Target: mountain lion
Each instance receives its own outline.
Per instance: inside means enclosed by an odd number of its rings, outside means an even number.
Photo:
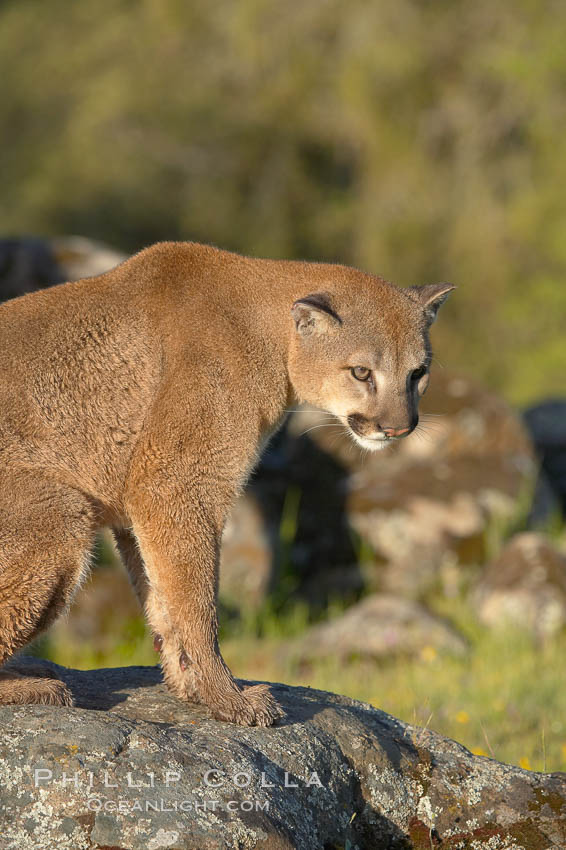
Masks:
[[[284,715],[265,684],[242,688],[233,677],[218,649],[216,601],[220,542],[227,513],[257,461],[260,449],[293,403],[308,402],[336,415],[363,449],[377,450],[411,433],[418,423],[418,402],[426,388],[431,354],[427,330],[452,286],[446,284],[400,289],[378,277],[339,265],[252,259],[194,243],[161,243],[148,248],[107,273],[19,297],[0,306],[0,665],[0,703],[72,704],[72,696],[63,681],[18,664],[12,655],[49,626],[65,609],[86,572],[96,531],[110,526],[159,649],[165,681],[178,697],[206,704],[216,718],[246,725],[268,726]]]

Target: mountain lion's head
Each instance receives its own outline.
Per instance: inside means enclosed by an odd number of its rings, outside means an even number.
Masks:
[[[450,283],[400,289],[379,278],[358,273],[353,281],[337,290],[315,292],[295,300],[292,309],[295,326],[289,358],[289,374],[298,399],[328,411],[338,417],[362,447],[373,450],[382,448],[390,441],[409,435],[418,423],[418,404],[427,387],[431,353],[428,331],[440,306],[454,287]]]

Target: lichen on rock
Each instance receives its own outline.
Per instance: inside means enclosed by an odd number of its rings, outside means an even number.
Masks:
[[[212,720],[206,708],[179,702],[163,685],[158,668],[131,668],[90,671],[58,669],[74,693],[77,707],[65,709],[42,706],[9,706],[0,708],[3,735],[0,747],[0,850],[120,848],[127,850],[250,848],[273,850],[336,848],[381,850],[387,848],[510,848],[531,850],[566,847],[566,777],[561,774],[539,774],[472,755],[465,748],[432,732],[408,726],[371,706],[339,695],[275,684],[272,688],[288,714],[277,728],[243,728]]]

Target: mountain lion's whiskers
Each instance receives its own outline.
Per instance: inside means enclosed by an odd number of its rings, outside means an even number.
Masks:
[[[434,442],[434,435],[427,430],[427,428],[419,424],[412,433],[421,440],[430,443]]]
[[[334,423],[324,423],[315,425],[309,428],[302,432],[301,431],[301,436],[302,436],[316,429],[321,428],[327,428],[329,427],[340,428],[344,427],[338,422]]]
[[[335,414],[334,414],[329,411],[322,410],[302,409],[289,409],[285,412],[294,414],[296,413],[309,414],[312,416],[324,416],[336,418]]]

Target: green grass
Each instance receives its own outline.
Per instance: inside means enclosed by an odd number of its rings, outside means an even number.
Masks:
[[[357,658],[344,662],[331,658],[312,664],[300,663],[289,649],[295,633],[296,614],[290,617],[292,628],[285,637],[286,624],[282,619],[279,635],[266,633],[262,638],[242,634],[229,637],[223,642],[223,651],[228,663],[241,675],[340,692],[369,703],[405,721],[429,728],[457,740],[477,754],[491,756],[503,761],[542,771],[566,770],[566,690],[564,686],[564,659],[566,651],[566,634],[561,634],[539,647],[524,631],[508,628],[497,630],[482,629],[463,606],[452,605],[453,618],[470,641],[470,652],[464,657],[438,653],[431,647],[424,646],[419,658],[392,658],[385,661]]]
[[[47,635],[43,636],[27,649],[26,653],[51,660],[58,664],[77,669],[84,669],[157,664],[159,659],[152,646],[152,638],[148,631],[142,616],[115,623],[115,629],[100,636],[95,643],[84,643],[76,640],[64,621],[58,623]]]

